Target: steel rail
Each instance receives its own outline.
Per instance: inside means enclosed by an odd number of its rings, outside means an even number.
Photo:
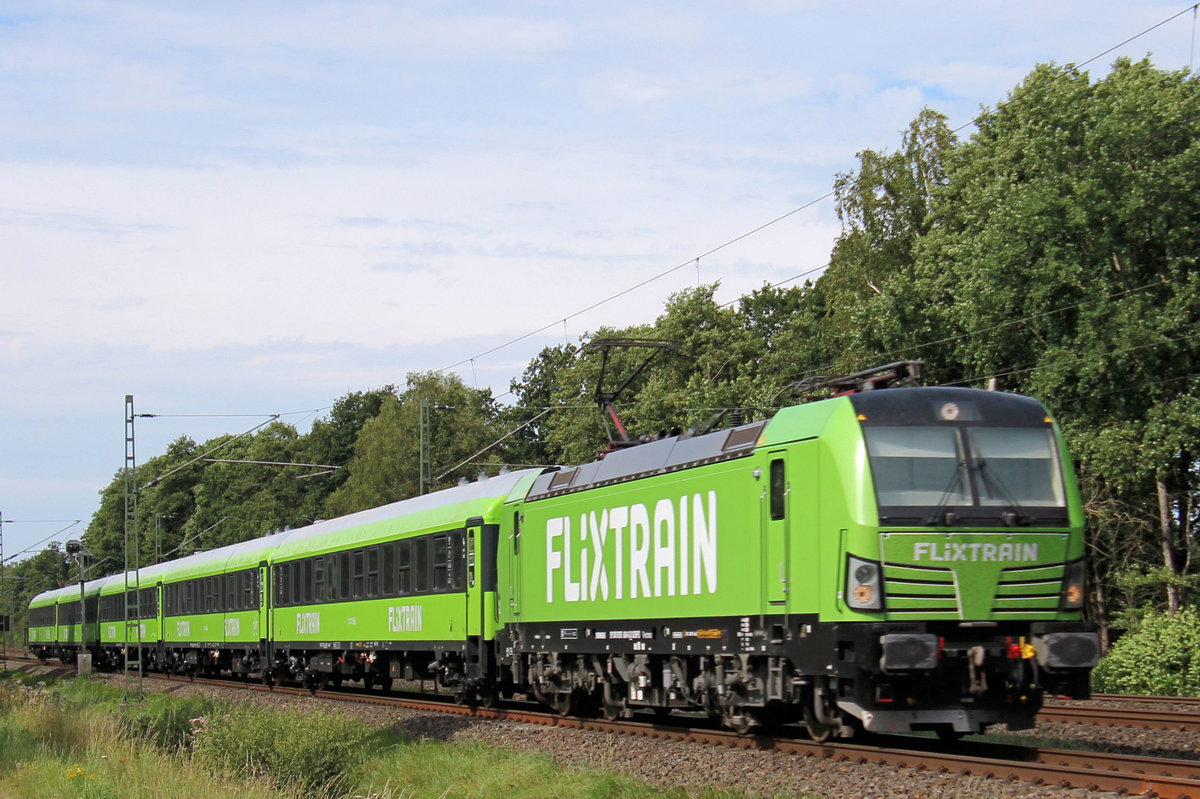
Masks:
[[[1120,727],[1193,732],[1200,731],[1200,713],[1193,711],[1097,708],[1093,707],[1073,707],[1061,705],[1043,706],[1037,716],[1037,721],[1097,725],[1112,727]]]

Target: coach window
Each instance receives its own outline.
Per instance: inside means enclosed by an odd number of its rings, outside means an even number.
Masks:
[[[315,602],[320,603],[327,601],[327,589],[325,575],[325,560],[323,556],[317,556],[313,558],[313,587]]]
[[[366,593],[369,598],[378,598],[380,594],[379,553],[379,546],[373,546],[366,549],[366,572],[367,578]]]
[[[450,541],[448,533],[434,536],[433,543],[433,578],[432,589],[436,592],[443,592],[448,590],[450,586]]]
[[[382,595],[388,597],[396,596],[395,544],[390,542],[381,545]]]
[[[303,561],[293,561],[288,565],[291,588],[291,600],[294,605],[304,604],[304,584]]]
[[[353,574],[353,599],[361,599],[365,597],[365,564],[364,551],[361,549],[352,552]]]
[[[339,599],[344,600],[350,599],[352,595],[351,566],[351,553],[348,551],[344,551],[337,554],[340,579]]]
[[[302,561],[303,568],[302,589],[302,601],[306,604],[312,604],[314,599],[314,582],[313,578],[314,568],[314,558],[309,557]]]
[[[466,535],[466,543],[465,556],[468,587],[475,588],[475,539],[476,533],[475,528],[470,528]],[[463,535],[460,531],[455,536],[455,544],[454,551],[460,562],[464,559],[461,554],[464,550],[463,543]],[[460,569],[454,587],[459,590],[463,589]]]
[[[780,459],[773,459],[770,464],[770,514],[772,520],[783,520],[785,513],[786,481],[784,460]]]
[[[406,596],[412,594],[411,551],[411,542],[407,540],[397,541],[397,591],[399,596]]]
[[[423,536],[415,540],[414,568],[415,572],[415,592],[419,594],[428,592],[429,588],[430,564],[429,537]]]
[[[337,601],[340,595],[340,573],[337,566],[336,554],[328,554],[324,556],[324,567],[327,585],[325,601],[330,602]]]

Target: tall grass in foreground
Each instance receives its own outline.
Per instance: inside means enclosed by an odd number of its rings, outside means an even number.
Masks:
[[[85,678],[44,687],[23,685],[12,679],[0,679],[0,799],[154,799],[189,796],[270,799],[412,799],[563,797],[567,799],[730,797],[738,795],[712,791],[667,790],[603,772],[564,769],[547,756],[506,750],[477,743],[453,744],[407,738],[394,730],[373,729],[329,712],[265,709],[198,699],[179,700],[151,694],[143,704],[122,705],[122,693]]]

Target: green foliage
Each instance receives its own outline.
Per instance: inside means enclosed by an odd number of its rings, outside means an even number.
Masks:
[[[484,463],[498,463],[495,453],[482,453],[476,461],[473,457],[498,438],[497,408],[489,390],[468,388],[458,376],[416,372],[407,374],[407,388],[398,396],[385,396],[378,414],[364,424],[355,442],[354,455],[347,468],[348,478],[328,499],[324,507],[329,515],[341,515],[418,495],[420,486],[420,418],[422,401],[428,402],[430,429],[429,455],[434,488],[445,488],[463,478],[475,478]]]
[[[315,791],[323,790],[363,753],[369,729],[342,716],[306,710],[266,711],[256,706],[239,707],[206,719],[195,735],[194,754],[202,762],[216,768],[266,776],[280,786],[300,785]]]
[[[1136,629],[1121,637],[1103,658],[1092,676],[1093,689],[1101,692],[1172,696],[1200,696],[1200,617],[1195,610],[1188,608],[1178,612],[1174,617],[1164,613],[1154,612],[1147,615]]]
[[[163,750],[185,750],[191,748],[201,720],[212,717],[218,710],[218,703],[203,696],[177,699],[151,694],[141,703],[124,705],[119,716],[125,735],[144,740]]]

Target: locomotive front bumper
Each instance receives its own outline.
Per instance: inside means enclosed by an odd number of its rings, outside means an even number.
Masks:
[[[995,708],[898,709],[892,710],[866,709],[853,702],[842,701],[837,704],[843,710],[858,718],[865,730],[882,733],[907,733],[924,729],[949,728],[957,732],[969,734],[978,732],[988,725],[1004,723],[1008,729],[1013,731],[1033,728],[1036,711],[1032,711],[1027,714],[1014,713],[1011,709]]]
[[[1080,622],[1039,622],[1027,623],[962,622],[882,623],[837,626],[835,634],[837,661],[827,666],[827,673],[837,674],[835,698],[838,709],[858,719],[865,729],[878,732],[904,732],[925,729],[951,730],[961,733],[975,733],[992,724],[1005,724],[1011,731],[1031,728],[1045,693],[1061,693],[1086,699],[1088,672],[1099,662],[1100,642],[1093,625]]]
[[[1094,668],[1098,663],[1100,655],[1100,643],[1098,633],[1090,631],[1057,631],[1031,635],[1029,642],[1041,667],[1049,670]],[[888,673],[936,669],[945,649],[945,640],[931,633],[892,633],[879,636],[879,647],[882,653],[879,660],[881,672]],[[1011,635],[1002,642],[992,641],[993,647],[1011,647]]]

